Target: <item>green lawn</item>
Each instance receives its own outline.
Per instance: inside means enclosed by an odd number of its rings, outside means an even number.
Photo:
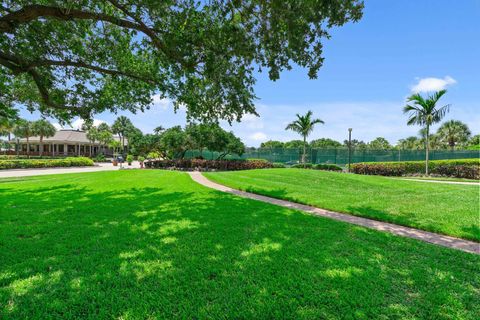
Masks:
[[[0,319],[51,319],[55,318],[128,319],[167,318],[200,319],[239,318],[351,319],[394,318],[417,319],[479,319],[480,256],[444,248],[282,208],[210,190],[196,184],[184,173],[155,170],[126,170],[122,171],[46,176],[0,180]]]
[[[461,185],[443,184],[409,181],[377,176],[366,176],[315,170],[295,169],[270,169],[245,171],[206,173],[207,178],[228,186],[261,194],[308,204],[327,209],[418,228],[472,240],[480,241],[479,185]]]

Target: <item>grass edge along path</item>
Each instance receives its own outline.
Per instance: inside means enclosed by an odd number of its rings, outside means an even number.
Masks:
[[[448,236],[394,224],[346,214],[344,213],[334,212],[315,207],[280,199],[270,197],[244,191],[234,189],[217,183],[210,180],[199,172],[188,172],[193,180],[204,186],[220,191],[229,193],[246,198],[264,202],[288,208],[302,211],[314,215],[328,218],[380,231],[391,233],[400,236],[418,240],[449,248],[480,255],[480,244],[476,242]]]
[[[426,183],[375,176],[369,176],[303,169],[264,169],[257,170],[222,172],[209,172],[203,173],[207,178],[215,182],[235,189],[312,206],[324,209],[386,222],[458,238],[480,242],[479,187],[475,185],[443,184],[437,183]]]

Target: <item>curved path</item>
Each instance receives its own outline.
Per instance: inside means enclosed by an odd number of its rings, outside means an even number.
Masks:
[[[209,188],[243,197],[281,206],[287,208],[299,210],[306,212],[310,214],[329,218],[369,228],[423,241],[446,247],[455,249],[471,253],[480,254],[480,243],[475,242],[452,237],[398,225],[374,220],[355,216],[326,210],[310,206],[251,193],[238,190],[210,181],[199,172],[189,172],[189,174],[194,181]]]

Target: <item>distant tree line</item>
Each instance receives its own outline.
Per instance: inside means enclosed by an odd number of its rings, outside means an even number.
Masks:
[[[443,123],[435,133],[429,135],[429,145],[431,150],[440,150],[451,149],[449,150],[461,149],[480,150],[480,135],[472,135],[468,126],[463,122],[456,120],[451,120]],[[421,129],[417,136],[412,136],[399,140],[394,146],[388,140],[383,137],[378,137],[368,142],[362,140],[352,139],[352,148],[359,150],[425,150],[426,137],[425,129]],[[328,138],[319,138],[306,143],[307,148],[331,149],[338,148],[348,148],[348,139],[342,142]],[[265,142],[261,143],[260,148],[285,148],[287,149],[294,148],[298,149],[303,148],[303,140],[292,140],[284,142],[275,140],[270,140]]]

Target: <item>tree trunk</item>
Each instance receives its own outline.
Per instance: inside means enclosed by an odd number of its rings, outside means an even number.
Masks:
[[[39,156],[42,157],[43,151],[43,136],[40,136],[40,145]]]
[[[429,161],[429,125],[427,125],[426,130],[426,154],[425,169],[425,173],[428,177],[429,173],[429,169],[428,167]]]
[[[26,137],[27,143],[27,158],[30,158],[30,149],[29,138],[28,136]]]
[[[304,168],[305,168],[305,164],[306,148],[306,136],[302,137],[304,138],[303,141],[303,147],[302,162],[304,164]]]

